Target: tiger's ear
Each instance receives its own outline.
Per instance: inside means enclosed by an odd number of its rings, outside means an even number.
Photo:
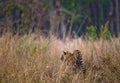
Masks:
[[[66,51],[63,51],[64,54],[66,54]]]

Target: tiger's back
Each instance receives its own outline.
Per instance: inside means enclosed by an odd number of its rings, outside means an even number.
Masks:
[[[81,66],[82,67],[82,71],[85,75],[86,70],[83,63],[82,55],[80,51],[78,50],[74,50],[73,54],[76,60],[76,65],[77,63],[79,70]]]

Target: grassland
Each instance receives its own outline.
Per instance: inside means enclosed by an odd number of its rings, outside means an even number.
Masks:
[[[21,36],[13,36],[9,33],[6,33],[0,37],[0,83],[120,83],[120,40],[118,39],[111,39],[111,41],[99,40],[93,41],[87,40],[83,40],[80,38],[72,40],[67,40],[64,42],[60,41],[53,37],[49,38],[50,39],[46,38],[32,34]],[[63,50],[67,50],[71,52],[76,49],[77,49],[81,51],[83,55],[82,54],[84,65],[85,63],[86,70],[86,74],[83,78],[83,74],[80,72],[76,74],[67,74],[71,71],[66,71],[62,68],[63,66],[61,61],[60,60],[60,54],[61,56]]]

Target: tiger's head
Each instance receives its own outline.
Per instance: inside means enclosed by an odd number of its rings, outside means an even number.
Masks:
[[[64,61],[68,60],[69,58],[73,57],[73,54],[68,51],[63,51],[63,54],[61,56],[61,60]]]

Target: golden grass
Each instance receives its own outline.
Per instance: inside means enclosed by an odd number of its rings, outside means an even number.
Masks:
[[[50,39],[41,37],[38,37],[34,34],[25,35],[21,37],[17,36],[13,36],[9,33],[2,35],[0,38],[0,83],[120,83],[120,41],[117,39],[113,39],[110,41],[102,41],[104,40],[94,41],[82,40],[81,38],[72,40],[67,40],[64,42],[61,41],[56,39],[57,38],[51,37]],[[85,65],[87,71],[85,76],[83,76],[82,72],[75,74],[70,73],[71,71],[67,69],[64,65],[60,60],[60,56],[63,50],[67,50],[71,52],[76,49],[77,49],[81,51],[83,55],[83,61]]]

